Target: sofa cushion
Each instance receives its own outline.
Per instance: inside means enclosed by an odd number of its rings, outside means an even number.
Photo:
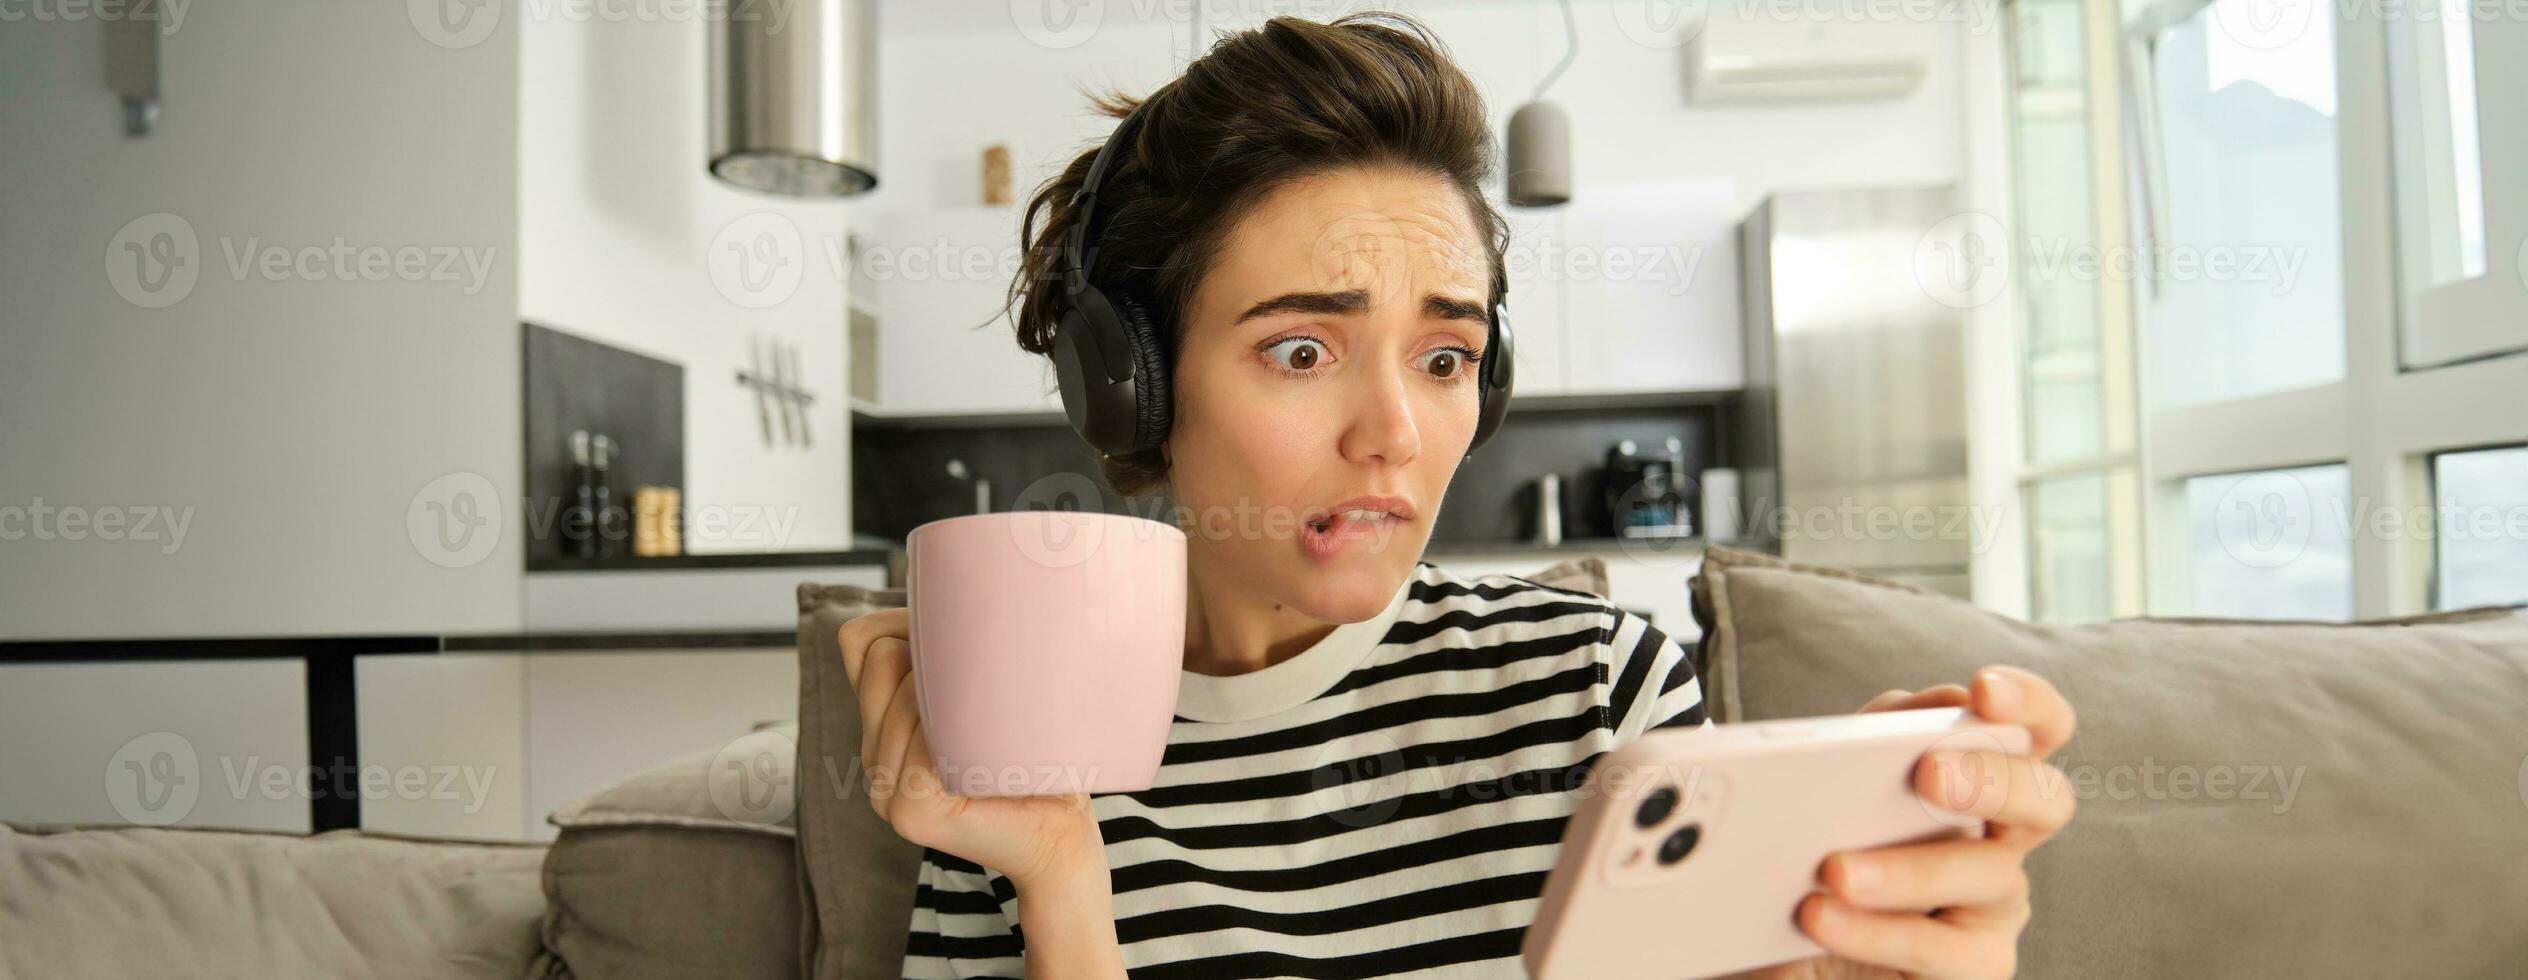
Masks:
[[[838,634],[842,624],[864,613],[904,605],[904,592],[843,585],[802,584],[798,590],[800,667],[798,851],[798,883],[809,925],[800,936],[805,976],[819,980],[900,976],[922,849],[899,838],[866,800],[858,756],[862,730],[857,701],[842,660]]]
[[[2030,859],[2037,913],[2021,945],[2023,975],[2100,977],[2515,976],[2528,950],[2528,738],[2528,616],[2498,609],[2353,625],[2132,620],[2055,629],[2024,624],[1921,590],[1715,547],[1693,583],[1714,700],[1723,722],[1844,713],[1884,690],[1965,681],[1981,664],[2013,664],[2047,676],[2079,711],[2079,733],[2052,761],[2066,772],[2080,809],[2072,825]]]
[[[1524,577],[1537,584],[1572,591],[1584,592],[1604,598],[1611,598],[1608,569],[1603,558],[1589,556],[1564,561]]]
[[[540,958],[535,924],[545,904],[535,882],[543,847],[432,842],[337,832],[313,836],[136,828],[44,828],[0,825],[0,977],[427,977],[508,980],[549,974],[549,961]]]
[[[769,728],[641,770],[559,810],[548,819],[562,829],[543,866],[547,905],[542,939],[580,980],[698,976],[797,977],[801,918],[794,851],[795,725]]]

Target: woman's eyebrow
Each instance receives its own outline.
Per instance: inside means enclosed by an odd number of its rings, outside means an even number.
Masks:
[[[1369,307],[1369,297],[1365,291],[1349,290],[1337,292],[1291,292],[1262,301],[1250,307],[1237,318],[1237,323],[1282,313],[1299,313],[1321,315],[1341,315],[1357,313]],[[1486,322],[1489,317],[1482,306],[1473,302],[1435,294],[1425,296],[1421,311],[1426,318]]]
[[[1356,313],[1367,308],[1370,299],[1365,291],[1349,290],[1338,292],[1291,292],[1262,301],[1249,308],[1236,319],[1236,323],[1281,313],[1304,313],[1322,315],[1338,315]]]
[[[1435,319],[1471,321],[1481,323],[1488,322],[1489,317],[1481,306],[1472,302],[1433,294],[1426,296],[1423,305],[1423,313],[1426,318]]]

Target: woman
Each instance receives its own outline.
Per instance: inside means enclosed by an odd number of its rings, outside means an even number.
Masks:
[[[1107,476],[1122,492],[1169,491],[1189,532],[1187,626],[1178,715],[1155,789],[1094,797],[960,798],[940,792],[913,698],[901,611],[856,619],[841,638],[862,711],[873,804],[902,836],[926,848],[905,964],[907,976],[1360,975],[1429,970],[1519,976],[1518,950],[1583,775],[1597,755],[1653,727],[1709,725],[1687,652],[1644,621],[1595,598],[1501,576],[1464,580],[1418,562],[1450,478],[1477,435],[1491,312],[1503,292],[1504,223],[1480,195],[1492,145],[1479,95],[1421,28],[1403,19],[1351,17],[1326,25],[1285,18],[1222,40],[1118,134],[1083,261],[1089,280],[1144,297],[1171,364],[1174,416],[1156,448],[1107,456]],[[1769,970],[1771,976],[2008,976],[2029,906],[2021,859],[2070,817],[2068,793],[2035,791],[2058,775],[2039,760],[2070,736],[2073,715],[2047,683],[2022,671],[1993,667],[1961,686],[1884,694],[1861,710],[1971,704],[1985,718],[2030,726],[2033,756],[1960,760],[1934,754],[1915,775],[1930,800],[1963,803],[1942,780],[1963,761],[1992,767],[2005,791],[1972,795],[1987,838],[1835,855],[1797,920],[1832,956]],[[1020,344],[1048,354],[1073,296],[1060,275],[1093,154],[1083,154],[1031,202],[1029,274],[1014,288]]]

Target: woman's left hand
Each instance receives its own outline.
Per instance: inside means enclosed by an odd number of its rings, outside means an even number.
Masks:
[[[1798,926],[1832,955],[1784,964],[1750,974],[1768,980],[1834,980],[1906,977],[1978,980],[2013,976],[2016,968],[2018,939],[2032,912],[2023,860],[2069,821],[2075,805],[2063,772],[2043,761],[2074,734],[2074,711],[2050,683],[2024,669],[1994,666],[1977,671],[1970,690],[1950,683],[1918,692],[1888,691],[1861,707],[1862,712],[1970,705],[1983,720],[2024,726],[2032,736],[2030,753],[2022,756],[1985,751],[1928,752],[1914,770],[1915,788],[1927,801],[1986,821],[1986,836],[1837,853],[1826,860],[1818,872],[1826,890],[1808,895],[1797,910]]]

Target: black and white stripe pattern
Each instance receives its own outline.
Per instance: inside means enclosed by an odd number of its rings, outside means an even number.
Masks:
[[[1600,754],[1650,728],[1709,724],[1688,652],[1645,622],[1597,598],[1502,575],[1463,581],[1423,564],[1357,660],[1296,706],[1233,722],[1178,718],[1152,790],[1096,796],[1125,962],[1136,977],[1360,976],[1411,973],[1522,976],[1517,952],[1587,769]],[[1015,890],[1002,875],[936,850],[922,865],[904,968],[907,977],[1023,976]]]

